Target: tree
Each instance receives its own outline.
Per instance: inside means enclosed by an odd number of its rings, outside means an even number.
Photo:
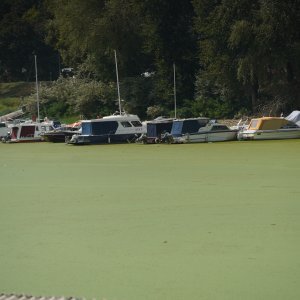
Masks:
[[[195,27],[199,35],[199,53],[201,68],[197,78],[197,97],[201,97],[208,102],[211,97],[221,102],[228,102],[233,107],[250,107],[254,113],[264,103],[280,99],[283,104],[289,104],[289,109],[296,107],[299,100],[299,83],[297,79],[299,70],[299,34],[295,25],[299,24],[299,1],[285,1],[280,0],[274,1],[265,0],[257,1],[242,1],[230,0],[210,2],[203,0],[194,0],[194,5],[197,15]]]
[[[26,1],[18,0],[2,0],[0,6],[0,14],[2,17],[0,23],[0,79],[4,81],[33,80],[35,75],[34,70],[34,53],[38,55],[39,69],[39,75],[41,80],[47,80],[57,78],[58,74],[58,55],[50,46],[46,45],[44,38],[45,32],[44,24],[47,17],[45,10],[43,8],[43,0],[30,0]]]
[[[56,0],[48,2],[48,7],[53,15],[53,19],[49,23],[49,38],[60,52],[65,63],[76,67],[83,63],[92,70],[95,76],[101,80],[110,80],[115,79],[114,52],[117,49],[120,73],[121,77],[132,76],[140,73],[142,68],[143,58],[141,47],[140,30],[139,26],[140,22],[140,18],[133,0],[128,1],[120,0],[101,1],[91,0],[84,1],[76,0],[66,2],[62,0]]]
[[[116,88],[114,84],[110,83],[104,83],[93,79],[81,78],[77,75],[76,78],[70,77],[65,78],[61,77],[56,81],[46,84],[44,83],[40,88],[40,109],[42,115],[52,118],[61,118],[71,116],[83,116],[86,118],[95,118],[99,115],[107,115],[113,113],[117,107],[115,93]],[[32,114],[36,113],[36,94],[33,94],[29,99],[28,109]]]
[[[194,10],[190,1],[183,1],[153,0],[143,1],[141,9],[141,14],[145,16],[142,25],[142,30],[144,38],[144,50],[152,59],[152,65],[149,65],[149,69],[155,72],[156,81],[154,86],[155,92],[164,106],[169,109],[173,108],[173,64],[176,63],[177,77],[177,83],[178,105],[182,105],[184,99],[192,100],[194,96],[194,89],[195,73],[198,67],[196,54],[197,42],[193,27]]]

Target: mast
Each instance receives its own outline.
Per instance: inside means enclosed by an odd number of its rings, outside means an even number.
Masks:
[[[34,55],[35,61],[35,72],[36,82],[36,86],[37,102],[37,120],[39,123],[40,119],[39,103],[39,94],[38,81],[37,66],[37,57],[38,56]]]
[[[117,81],[117,86],[118,96],[119,108],[119,112],[120,116],[122,114],[121,105],[120,91],[119,84],[118,68],[117,61],[117,59],[116,50],[114,50],[115,60],[116,73]]]
[[[177,116],[177,106],[176,91],[176,72],[175,63],[173,63],[173,71],[174,87],[174,116],[175,120]]]

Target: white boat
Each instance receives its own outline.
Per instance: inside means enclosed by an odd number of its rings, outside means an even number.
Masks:
[[[146,133],[146,129],[142,124],[138,116],[125,113],[107,116],[100,119],[84,120],[81,121],[81,133],[73,135],[67,144],[99,144],[122,143],[126,143],[133,142],[141,135]]]
[[[2,139],[3,142],[14,143],[35,142],[39,142],[43,141],[42,133],[48,131],[53,130],[54,128],[50,122],[42,122],[42,123],[30,121],[28,122],[24,122],[12,125],[10,129],[10,135]]]
[[[227,125],[216,123],[208,123],[205,127],[201,127],[196,133],[190,133],[184,134],[180,137],[174,138],[174,142],[177,143],[190,143],[211,142],[230,141],[238,139],[237,138],[238,129],[230,129]]]
[[[300,127],[295,123],[284,118],[280,117],[264,117],[260,118],[252,119],[247,129],[243,130],[238,133],[238,140],[261,140],[282,139],[291,139],[300,138]]]

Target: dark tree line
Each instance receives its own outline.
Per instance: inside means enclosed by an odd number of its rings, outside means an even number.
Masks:
[[[42,80],[57,79],[61,66],[73,67],[76,73],[75,80],[94,82],[102,82],[101,86],[114,89],[115,78],[114,49],[118,55],[119,73],[121,81],[121,93],[126,109],[146,117],[146,113],[172,115],[174,109],[173,98],[173,64],[176,64],[177,112],[182,117],[204,115],[215,117],[232,117],[237,114],[255,113],[266,107],[276,113],[299,109],[300,103],[300,4],[299,0],[184,0],[180,1],[162,0],[27,0],[3,0],[0,5],[1,18],[0,41],[0,77],[2,81],[33,80],[33,52],[38,55],[40,76]],[[78,99],[73,92],[72,105],[82,111],[94,113],[107,112],[114,100],[113,92],[88,95],[84,101],[84,92]],[[66,98],[53,98],[54,94],[59,95],[58,86],[62,86],[61,81],[53,83],[52,101],[44,92],[45,101],[50,107],[53,100],[58,108],[63,106],[56,104]],[[103,94],[111,95],[111,99],[103,100]],[[90,103],[86,99],[93,99]]]
[[[47,33],[46,26],[49,15],[42,0],[1,0],[0,5],[0,79],[2,82],[8,81],[33,81],[35,76],[34,65],[34,54],[38,55],[39,59],[39,74],[42,80],[48,80],[57,78],[59,73],[59,52],[53,48],[53,46],[47,43],[46,38]]]

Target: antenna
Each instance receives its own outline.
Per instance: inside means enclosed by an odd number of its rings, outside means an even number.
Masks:
[[[39,123],[40,118],[39,103],[39,94],[38,81],[37,66],[37,57],[38,56],[34,55],[35,61],[35,69],[36,85],[37,101],[37,119]]]
[[[176,105],[177,107],[176,91],[176,70],[175,63],[173,63],[173,67],[174,81],[174,116],[176,120],[177,114],[177,109]]]
[[[120,116],[122,112],[121,107],[121,103],[120,92],[119,83],[118,68],[117,59],[116,50],[114,50],[115,60],[116,74],[117,80],[117,84],[118,98],[119,106],[119,110]]]

